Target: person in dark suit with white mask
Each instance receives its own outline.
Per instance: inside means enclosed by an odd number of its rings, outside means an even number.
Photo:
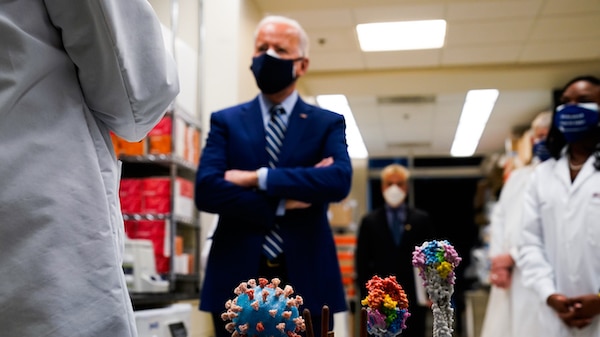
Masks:
[[[415,270],[412,264],[412,253],[416,246],[420,246],[424,242],[434,239],[434,228],[429,216],[426,212],[406,205],[405,201],[407,194],[410,174],[407,168],[398,164],[392,164],[385,167],[381,173],[381,188],[385,204],[369,213],[363,217],[360,225],[355,256],[356,260],[357,282],[362,300],[367,294],[365,284],[372,276],[377,275],[381,277],[394,276],[406,292],[409,302],[409,311],[411,315],[407,321],[407,329],[403,330],[402,337],[421,337],[425,336],[427,307],[417,300],[417,293],[420,286],[415,281]]]

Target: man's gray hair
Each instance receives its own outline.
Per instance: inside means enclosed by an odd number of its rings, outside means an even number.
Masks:
[[[309,42],[308,35],[299,23],[295,20],[284,16],[274,15],[268,15],[261,20],[258,24],[256,29],[254,33],[254,39],[256,40],[259,30],[265,25],[271,23],[280,23],[285,24],[290,26],[296,30],[299,38],[299,46],[302,57],[308,57],[309,53]]]

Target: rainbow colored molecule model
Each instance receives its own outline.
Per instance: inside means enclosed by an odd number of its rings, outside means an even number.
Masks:
[[[400,335],[402,331],[406,328],[406,319],[411,315],[408,311],[408,299],[403,289],[398,283],[395,276],[391,276],[384,278],[375,275],[365,284],[368,291],[367,295],[361,302],[362,305],[367,307],[367,330],[369,334],[380,337],[394,337]]]

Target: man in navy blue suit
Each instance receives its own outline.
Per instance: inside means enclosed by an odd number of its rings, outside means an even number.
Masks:
[[[327,218],[328,203],[343,199],[349,193],[352,171],[345,136],[345,121],[341,115],[305,103],[296,92],[296,80],[306,73],[309,64],[307,35],[296,21],[280,16],[268,16],[259,23],[255,35],[255,47],[251,68],[261,93],[251,101],[215,112],[211,116],[210,129],[197,174],[195,198],[199,210],[219,214],[219,221],[213,236],[201,296],[200,310],[212,312],[217,337],[231,336],[224,328],[225,323],[220,317],[226,300],[234,297],[233,290],[240,282],[259,277],[282,279],[282,285],[290,284],[305,301],[301,309],[309,308],[316,331],[320,328],[322,305],[327,305],[332,313],[345,311],[347,307],[332,233]]]

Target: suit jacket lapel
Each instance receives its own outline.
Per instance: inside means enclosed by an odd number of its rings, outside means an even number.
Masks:
[[[312,109],[299,98],[290,116],[285,137],[279,158],[279,163],[285,163],[286,159],[294,155],[293,149],[301,145],[305,132],[306,127],[311,123],[314,116],[312,116]]]
[[[257,158],[262,166],[266,166],[268,162],[268,156],[266,150],[266,135],[259,101],[257,96],[257,98],[242,106],[241,116],[240,120],[248,135],[248,139],[252,140],[252,144],[248,144],[254,153],[254,157]]]

